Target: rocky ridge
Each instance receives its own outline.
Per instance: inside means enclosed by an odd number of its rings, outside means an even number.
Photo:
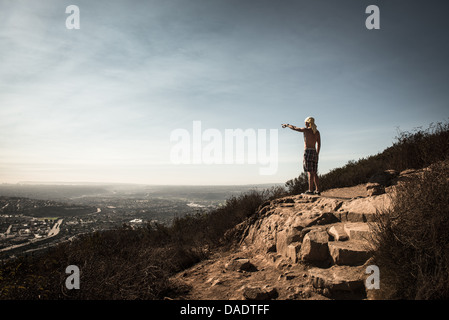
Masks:
[[[252,300],[269,299],[374,299],[376,294],[374,290],[366,290],[365,281],[369,275],[366,271],[371,262],[370,258],[374,249],[371,238],[375,220],[376,211],[388,208],[391,203],[391,193],[395,185],[406,179],[416,171],[395,172],[387,171],[377,176],[374,176],[369,183],[349,188],[334,189],[323,192],[321,196],[301,195],[290,196],[277,199],[262,204],[257,213],[236,227],[237,234],[243,234],[239,246],[231,251],[216,253],[211,259],[204,261],[176,275],[173,280],[191,288],[184,298],[196,300],[209,299],[248,299]]]

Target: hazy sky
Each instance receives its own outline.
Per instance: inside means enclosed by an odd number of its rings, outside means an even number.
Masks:
[[[184,0],[122,1],[0,0],[0,182],[49,181],[133,182],[151,184],[227,184],[282,183],[302,173],[303,134],[281,128],[281,122],[303,127],[306,116],[314,116],[322,137],[319,171],[324,173],[347,162],[378,153],[392,144],[398,128],[405,131],[420,126],[427,127],[431,122],[446,121],[449,116],[449,37],[448,2],[439,0],[366,1],[362,0]],[[202,130],[211,129],[224,134],[225,129],[267,129],[267,145],[270,129],[277,129],[277,171],[269,176],[260,174],[260,164],[174,164],[170,156],[175,144],[170,138],[177,128],[192,133],[194,121],[200,121]],[[372,3],[380,7],[380,30],[367,30],[365,8]],[[80,8],[80,29],[66,29],[66,7],[73,4]]]

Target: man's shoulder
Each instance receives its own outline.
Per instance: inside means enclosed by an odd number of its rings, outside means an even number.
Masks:
[[[313,134],[313,130],[310,128],[304,127],[306,128],[302,128],[303,130],[303,132]]]

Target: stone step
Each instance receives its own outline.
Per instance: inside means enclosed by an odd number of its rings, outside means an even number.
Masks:
[[[362,266],[355,267],[343,266],[335,266],[325,269],[315,267],[308,270],[309,282],[317,291],[331,298],[342,298],[343,295],[347,298],[360,298],[362,299],[366,297],[365,282],[365,268]]]
[[[354,222],[350,223],[341,223],[335,224],[328,229],[328,232],[335,241],[345,241],[350,239],[353,240],[361,240],[370,241],[372,232],[368,223],[360,222]]]
[[[329,254],[328,246],[329,236],[326,230],[322,229],[315,229],[307,233],[303,240],[299,253],[299,259],[311,262],[323,262],[328,260]]]
[[[322,266],[327,264],[348,265],[359,265],[364,263],[370,256],[369,247],[371,232],[369,224],[364,222],[333,223],[329,226],[323,225],[313,225],[310,227],[297,226],[296,220],[292,219],[291,224],[286,228],[276,233],[275,240],[275,251],[282,256],[290,258],[293,263],[297,263],[303,261],[315,264],[317,266]]]
[[[345,233],[349,236],[349,239],[356,240],[362,240],[369,241],[371,236],[371,231],[369,226],[367,223],[363,223],[357,222],[359,223],[345,223],[344,225],[344,229]]]
[[[339,221],[344,222],[374,222],[375,220],[375,213],[368,213],[356,212],[348,211],[340,210],[342,211],[333,212],[333,214]]]
[[[359,240],[349,240],[347,241],[329,241],[328,243],[329,253],[331,257],[334,264],[339,265],[350,265],[348,266],[360,265],[364,263],[371,257],[369,244],[367,241]]]
[[[331,237],[336,241],[345,241],[349,239],[349,237],[344,227],[344,224],[340,223],[335,225],[334,225],[328,229],[328,232]]]

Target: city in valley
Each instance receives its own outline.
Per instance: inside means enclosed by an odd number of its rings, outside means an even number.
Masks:
[[[76,184],[44,184],[21,183],[17,184],[0,184],[0,261],[26,254],[32,255],[42,250],[63,241],[69,241],[81,234],[102,230],[112,229],[127,225],[132,227],[155,223],[168,224],[176,217],[199,212],[204,212],[216,208],[225,202],[230,197],[258,187],[250,185],[244,186],[156,186],[113,184],[109,185],[91,184],[86,185]],[[267,187],[262,184],[261,188]]]

